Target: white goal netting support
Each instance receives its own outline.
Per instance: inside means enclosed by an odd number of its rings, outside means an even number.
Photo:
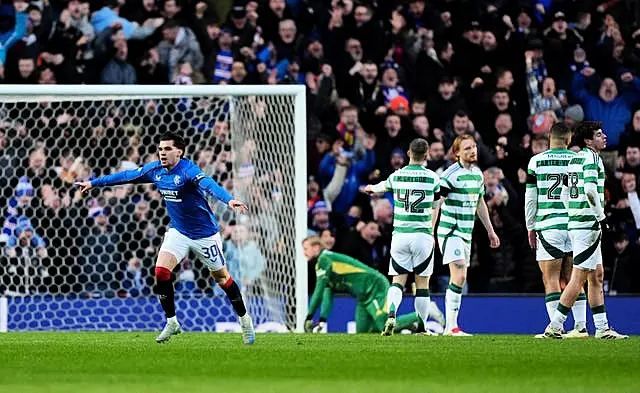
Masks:
[[[182,133],[187,142],[186,157],[195,161],[202,170],[250,207],[248,214],[238,215],[219,202],[209,201],[220,222],[224,256],[234,280],[238,282],[259,331],[302,331],[307,308],[307,264],[300,245],[306,234],[306,109],[304,86],[26,86],[0,85],[0,294],[0,331],[49,330],[156,330],[161,328],[165,317],[154,293],[154,262],[168,224],[163,198],[153,185],[131,185],[102,188],[82,197],[72,182],[138,167],[157,159],[158,136],[167,131]],[[186,331],[238,331],[237,319],[229,301],[193,253],[174,270],[177,313]]]

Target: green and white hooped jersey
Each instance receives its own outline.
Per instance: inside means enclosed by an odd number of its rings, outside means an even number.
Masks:
[[[596,210],[590,203],[585,192],[585,184],[592,183],[596,185],[599,198],[596,202],[601,204],[602,209],[604,209],[604,186],[606,174],[602,159],[597,153],[585,147],[582,151],[578,152],[570,162],[568,170],[568,230],[587,229],[598,229],[599,225]]]
[[[440,221],[437,230],[437,237],[457,236],[469,243],[472,238],[472,233],[475,221],[478,202],[484,195],[484,180],[482,172],[477,166],[473,165],[468,169],[464,168],[459,161],[444,171],[440,177],[440,182],[441,192],[445,197],[441,210]]]
[[[560,148],[558,149],[551,149],[536,155],[531,158],[529,163],[527,172],[530,178],[535,177],[535,184],[528,181],[526,187],[531,188],[535,187],[537,190],[537,208],[535,228],[536,231],[553,229],[566,230],[569,221],[567,209],[561,197],[564,176],[567,174],[570,161],[577,154],[567,149]]]
[[[432,210],[435,202],[434,195],[440,191],[440,183],[438,175],[434,172],[418,164],[412,164],[393,172],[386,181],[385,188],[392,191],[394,196],[394,233],[423,233],[432,234]]]

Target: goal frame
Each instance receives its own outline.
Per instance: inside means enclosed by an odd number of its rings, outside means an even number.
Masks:
[[[295,267],[295,284],[296,332],[303,333],[308,307],[307,262],[302,249],[302,242],[307,234],[307,212],[306,133],[306,87],[302,85],[11,85],[0,85],[0,96],[15,97],[15,102],[66,101],[81,101],[91,99],[138,99],[183,98],[191,96],[294,96],[294,160],[295,166],[294,171],[295,239],[296,254]],[[6,329],[6,299],[0,296],[0,332]]]

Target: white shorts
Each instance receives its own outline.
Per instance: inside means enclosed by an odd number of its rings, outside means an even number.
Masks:
[[[217,271],[223,268],[226,264],[222,250],[223,248],[219,232],[209,237],[197,239],[191,239],[178,231],[174,228],[169,228],[165,235],[160,250],[174,255],[179,263],[187,256],[191,249],[207,267],[211,271]]]
[[[602,238],[602,233],[600,229],[595,230],[573,230],[568,232],[573,246],[573,266],[585,270],[595,270],[597,266],[602,264],[601,242]]]
[[[451,236],[447,237],[438,237],[439,247],[443,257],[443,266],[459,260],[464,260],[467,267],[471,266],[470,265],[471,244],[456,236]]]
[[[536,260],[539,261],[549,261],[557,259],[562,259],[566,255],[571,253],[572,249],[572,244],[568,231],[555,229],[549,229],[551,230],[537,231]]]
[[[425,233],[397,233],[392,235],[391,247],[390,251],[391,259],[389,269],[389,275],[394,276],[413,272],[417,275],[423,277],[432,275],[434,266],[433,260],[434,242],[433,236]]]

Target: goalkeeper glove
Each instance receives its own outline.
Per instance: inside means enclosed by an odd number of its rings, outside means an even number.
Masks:
[[[320,321],[315,325],[313,329],[313,333],[324,333],[326,326],[326,322],[322,321]]]
[[[305,321],[304,328],[305,333],[312,333],[314,328],[314,324],[313,320],[309,319],[308,319]]]

